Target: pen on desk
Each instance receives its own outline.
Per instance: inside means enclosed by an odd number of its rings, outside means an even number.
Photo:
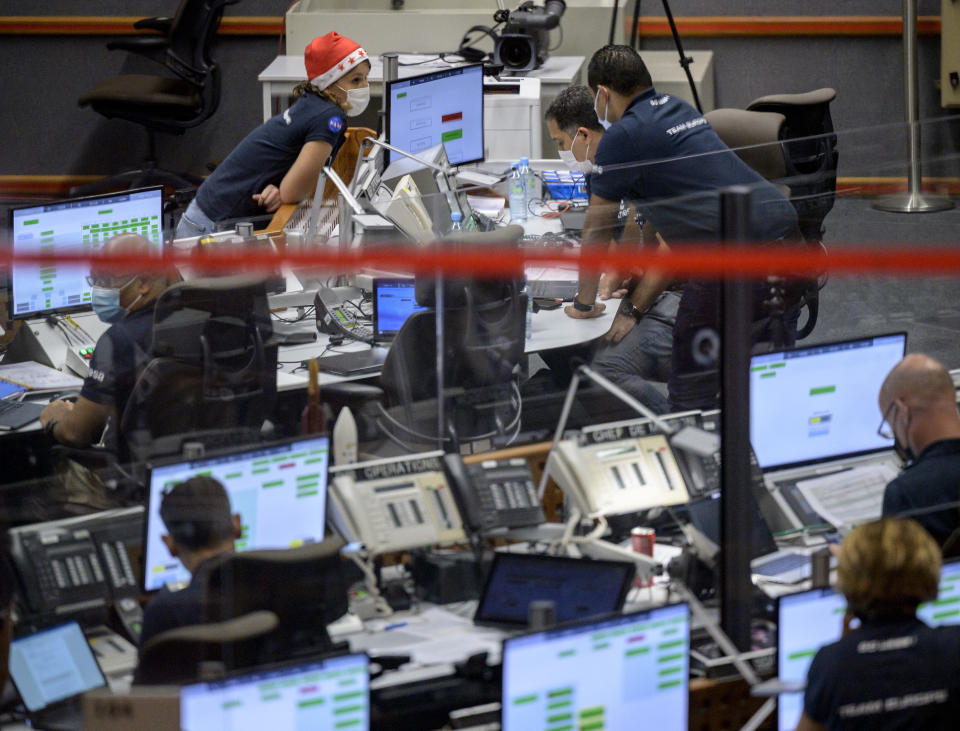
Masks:
[[[389,624],[384,627],[384,631],[387,631],[403,627],[407,625],[407,622],[398,622]]]

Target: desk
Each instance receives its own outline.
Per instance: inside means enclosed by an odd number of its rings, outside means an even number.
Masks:
[[[289,99],[295,86],[307,78],[302,55],[279,55],[257,76],[262,88],[263,118],[266,122],[273,114],[273,101],[278,100],[281,112],[289,106]],[[580,83],[585,56],[550,56],[542,67],[525,75],[541,80],[541,100],[548,103],[564,88],[574,83]],[[406,78],[461,65],[440,60],[428,61],[436,56],[417,54],[400,54],[399,78]],[[368,79],[372,96],[382,96],[383,88],[382,62],[379,56],[371,56],[369,60],[372,66]]]

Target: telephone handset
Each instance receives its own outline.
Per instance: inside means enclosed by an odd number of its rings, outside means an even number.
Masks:
[[[574,502],[586,516],[614,515],[633,512],[653,507],[683,504],[689,501],[689,494],[672,449],[663,434],[632,436],[625,426],[580,435],[579,439],[569,439],[559,442],[548,458],[548,470],[566,496]]]
[[[443,471],[440,451],[331,468],[330,475],[329,505],[331,518],[340,535],[348,542],[362,542],[370,554],[374,555],[443,543],[462,542],[466,539],[459,510]]]
[[[691,499],[697,499],[711,495],[720,490],[720,471],[719,452],[712,456],[706,457],[681,449],[674,449],[673,453]],[[686,427],[703,428],[700,412],[690,411],[664,417],[665,421],[679,429]],[[658,433],[658,428],[652,421],[644,419],[636,422],[633,431],[639,435]]]
[[[335,288],[321,287],[315,297],[315,318],[318,331],[333,335],[341,335],[364,342],[373,342],[373,330],[360,320],[359,306],[353,303],[362,297],[361,292],[353,287],[339,287]]]
[[[133,639],[137,640],[142,622],[142,612],[137,600],[139,581],[134,570],[136,560],[130,554],[139,552],[142,543],[143,521],[143,507],[133,507],[15,528],[10,531],[12,557],[22,585],[23,612],[26,617],[37,616],[69,617],[107,606],[108,602],[112,602],[122,624]]]
[[[468,465],[456,454],[447,454],[444,458],[444,467],[465,524],[470,530],[482,534],[498,528],[514,528],[541,524],[546,520],[530,467],[525,459],[488,460]]]

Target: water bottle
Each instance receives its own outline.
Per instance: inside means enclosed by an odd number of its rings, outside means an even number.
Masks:
[[[513,164],[509,178],[509,204],[511,221],[521,222],[526,221],[527,217],[525,181],[519,170],[519,163]]]
[[[526,303],[525,331],[525,337],[528,341],[532,338],[533,320],[533,297],[525,280],[523,291],[526,295],[527,300]]]
[[[526,210],[529,215],[531,208],[530,203],[536,200],[536,182],[534,174],[529,165],[529,158],[523,156],[520,161],[520,173],[524,180],[526,204]]]
[[[462,216],[461,212],[457,211],[451,211],[451,220],[450,233],[462,232],[462,223],[461,225]]]

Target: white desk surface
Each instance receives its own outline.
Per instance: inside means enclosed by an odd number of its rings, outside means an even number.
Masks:
[[[500,78],[508,78],[514,76],[527,76],[540,79],[543,84],[561,84],[570,85],[580,72],[585,60],[584,56],[550,56],[540,69],[524,73],[504,73]],[[258,76],[258,82],[289,82],[298,83],[306,79],[304,56],[300,55],[278,55]],[[405,78],[461,65],[465,62],[450,62],[437,59],[435,55],[423,54],[400,54],[399,78]],[[383,78],[381,58],[373,55],[369,59],[371,66],[368,81],[372,86],[382,84]],[[403,65],[412,63],[417,65]]]

